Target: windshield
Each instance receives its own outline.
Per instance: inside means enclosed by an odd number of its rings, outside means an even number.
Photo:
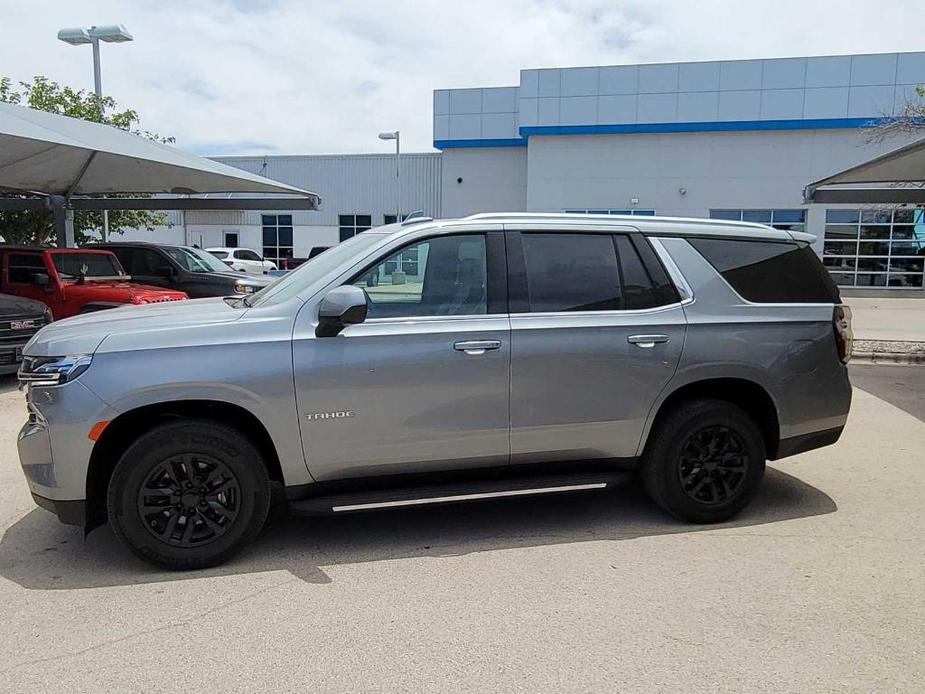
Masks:
[[[235,273],[230,267],[211,254],[196,248],[180,247],[168,247],[163,249],[178,263],[185,269],[191,272],[198,273],[216,272],[221,273]]]
[[[264,289],[247,298],[247,305],[252,306],[285,301],[297,295],[304,289],[354,256],[360,255],[368,248],[384,238],[382,234],[360,233],[301,264],[296,270],[291,271]]]
[[[58,273],[62,279],[78,279],[82,273],[88,278],[108,278],[124,276],[125,274],[115,255],[109,252],[103,253],[97,252],[91,253],[71,252],[67,253],[52,253],[53,263]]]

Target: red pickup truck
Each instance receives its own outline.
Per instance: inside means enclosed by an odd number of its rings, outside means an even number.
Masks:
[[[0,292],[34,299],[42,302],[50,308],[54,319],[130,304],[145,304],[188,299],[187,295],[183,292],[130,282],[117,258],[111,251],[70,248],[52,248],[0,246],[2,269],[0,273]]]

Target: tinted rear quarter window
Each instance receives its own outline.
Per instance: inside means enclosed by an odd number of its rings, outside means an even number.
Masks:
[[[726,280],[745,300],[758,303],[838,303],[840,299],[837,287],[810,246],[793,242],[775,242],[704,238],[688,240],[691,244]]]
[[[616,254],[611,236],[606,234],[579,234],[523,233],[522,238],[530,312],[595,311],[618,310],[622,308],[622,294]]]

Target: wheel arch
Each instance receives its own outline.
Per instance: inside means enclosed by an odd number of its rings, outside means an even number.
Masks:
[[[108,424],[93,447],[88,466],[86,484],[86,531],[90,530],[106,522],[106,497],[108,484],[117,463],[129,446],[142,434],[163,423],[180,419],[192,419],[209,420],[232,426],[251,439],[263,455],[271,482],[282,488],[285,482],[278,453],[269,432],[259,418],[242,406],[223,401],[203,399],[184,400],[161,402],[140,406],[122,413]]]
[[[731,403],[746,412],[758,425],[764,438],[768,459],[774,460],[777,456],[780,440],[780,419],[778,407],[773,397],[765,387],[756,381],[740,377],[718,377],[696,380],[680,385],[667,393],[653,411],[654,415],[649,418],[641,441],[639,453],[643,452],[650,434],[661,417],[673,407],[680,402],[696,399],[709,399],[720,400]]]

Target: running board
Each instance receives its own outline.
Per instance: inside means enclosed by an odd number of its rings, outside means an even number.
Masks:
[[[314,515],[440,504],[487,500],[496,498],[515,497],[597,490],[619,486],[632,478],[632,472],[609,470],[601,473],[548,475],[540,477],[488,480],[442,485],[433,485],[316,496],[290,502],[290,510],[297,515]]]

